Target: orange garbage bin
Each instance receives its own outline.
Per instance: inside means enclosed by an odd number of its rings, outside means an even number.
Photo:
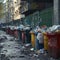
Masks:
[[[44,50],[47,51],[48,51],[48,40],[47,33],[45,32],[43,33],[44,37]]]
[[[31,31],[30,34],[31,32],[31,43],[33,48],[35,48],[35,33]]]

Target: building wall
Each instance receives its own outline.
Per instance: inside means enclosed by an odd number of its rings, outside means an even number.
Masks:
[[[31,7],[29,7],[29,3],[26,1],[21,1],[21,6],[23,7],[20,8],[20,12],[23,13],[27,11],[29,11],[27,10]]]
[[[20,0],[7,0],[6,5],[6,12],[7,10],[6,15],[6,22],[11,22],[9,21],[21,19],[23,15],[21,14],[20,13]]]
[[[13,0],[13,6],[14,4],[13,8],[14,6],[13,18],[12,16],[13,20],[17,20],[23,18],[23,16],[20,12],[20,10],[21,4],[20,6],[21,0]]]
[[[11,0],[7,0],[6,3],[6,23],[10,22],[11,20],[12,22],[12,13],[11,10],[13,9],[11,9],[13,5],[13,1]]]
[[[13,1],[14,7],[14,18],[13,19],[15,20],[20,19],[19,6],[20,8],[20,0],[15,0]]]
[[[5,23],[6,21],[5,16],[6,8],[6,4],[1,3],[3,4],[1,5],[0,6],[0,23]]]

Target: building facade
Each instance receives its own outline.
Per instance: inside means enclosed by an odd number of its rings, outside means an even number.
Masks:
[[[24,17],[24,15],[20,13],[20,7],[21,5],[20,4],[21,0],[7,0],[6,3],[6,12],[7,10],[6,17],[6,22],[10,22],[11,21],[20,19]]]
[[[5,14],[6,10],[5,3],[4,5],[1,1],[0,6],[0,23],[5,23],[6,22],[5,18]]]
[[[12,14],[13,14],[11,10],[11,9],[13,6],[13,1],[11,0],[7,0],[6,3],[6,23],[10,22],[11,20],[12,22]]]
[[[21,0],[15,0],[13,1],[14,7],[14,11],[13,20],[17,20],[22,18],[25,17],[22,13],[21,15],[20,9],[21,5],[20,2],[21,4]]]

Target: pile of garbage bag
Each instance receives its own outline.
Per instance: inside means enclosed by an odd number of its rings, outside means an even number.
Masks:
[[[60,30],[60,25],[53,25],[53,26],[48,28],[47,31],[49,33],[55,32],[59,32]]]

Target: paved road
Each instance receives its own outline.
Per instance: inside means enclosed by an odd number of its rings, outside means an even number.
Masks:
[[[12,36],[6,35],[5,33],[0,35],[4,35],[5,37],[9,37],[5,39],[4,37],[2,42],[1,42],[0,43],[0,53],[1,57],[0,55],[1,60],[6,60],[4,59],[8,60],[6,58],[8,57],[9,60],[27,60],[27,58],[23,55],[20,53],[20,48],[22,47],[21,44],[20,44],[17,42],[16,42],[15,38],[11,37]],[[1,40],[0,38],[0,42]]]

